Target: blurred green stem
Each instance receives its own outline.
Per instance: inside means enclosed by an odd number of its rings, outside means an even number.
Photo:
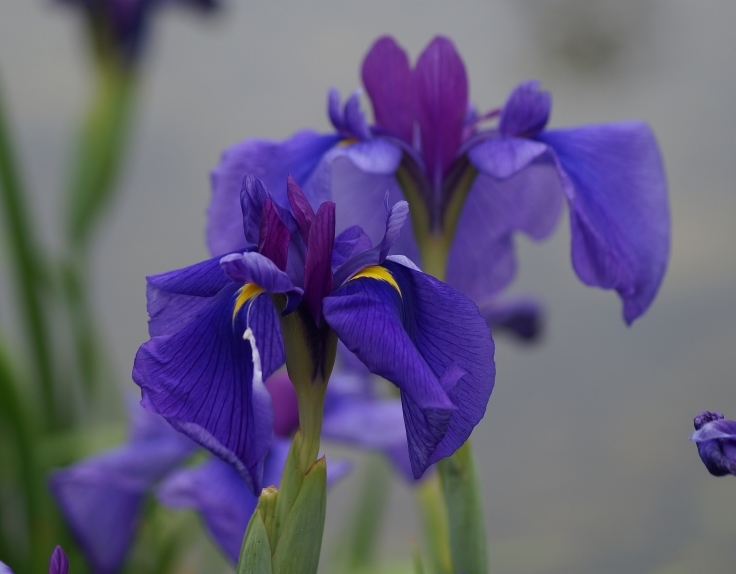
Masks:
[[[63,290],[69,312],[78,367],[78,373],[87,394],[92,393],[102,374],[101,369],[103,352],[95,323],[89,288],[89,251],[96,227],[107,206],[113,199],[120,168],[123,162],[136,86],[136,75],[132,68],[122,65],[114,58],[97,60],[95,90],[89,110],[83,121],[67,191],[66,210],[67,256],[61,268]]]
[[[54,405],[54,370],[52,365],[51,346],[48,327],[42,303],[46,277],[44,273],[46,266],[37,238],[34,234],[36,229],[26,203],[30,198],[21,180],[11,139],[10,127],[4,113],[4,105],[0,89],[0,191],[5,221],[4,226],[12,268],[11,276],[21,311],[22,327],[26,332],[30,362],[34,365],[46,427],[57,428],[58,418]]]

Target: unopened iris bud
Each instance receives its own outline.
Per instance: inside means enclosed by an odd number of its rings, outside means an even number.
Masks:
[[[694,422],[695,431],[691,437],[692,441],[696,443],[700,457],[710,473],[715,476],[736,475],[736,421],[725,419],[723,414],[717,412],[705,411],[695,417]]]

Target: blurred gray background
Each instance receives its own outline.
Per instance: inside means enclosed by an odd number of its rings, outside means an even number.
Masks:
[[[687,574],[702,570],[736,572],[733,520],[736,509],[736,479],[709,476],[688,439],[695,414],[711,408],[736,418],[736,110],[736,3],[729,1],[504,1],[241,2],[230,0],[221,13],[205,20],[183,10],[163,9],[153,25],[133,140],[118,201],[102,229],[95,254],[95,299],[115,361],[119,386],[130,390],[130,369],[137,346],[146,339],[144,275],[196,263],[206,256],[203,234],[209,191],[208,174],[223,148],[250,136],[283,138],[303,126],[329,130],[325,111],[326,91],[331,85],[346,93],[358,87],[361,58],[377,36],[389,32],[415,57],[437,32],[451,37],[465,60],[471,85],[471,99],[483,110],[502,104],[510,89],[523,79],[537,78],[553,93],[552,127],[637,118],[650,121],[660,141],[668,173],[673,224],[672,258],[664,284],[652,309],[630,329],[622,323],[617,296],[582,286],[571,271],[567,220],[562,221],[552,241],[539,245],[519,239],[520,271],[511,292],[537,294],[548,307],[547,336],[539,346],[523,348],[498,339],[498,378],[487,414],[472,436],[482,473],[493,571],[498,574],[625,573]],[[0,8],[0,75],[44,234],[50,245],[59,234],[55,225],[71,137],[84,107],[91,80],[79,16],[48,1],[4,0]],[[402,484],[393,487],[390,516],[381,538],[385,557],[407,557],[419,531],[411,488]],[[328,558],[360,481],[356,478],[339,484],[330,495],[325,553]]]

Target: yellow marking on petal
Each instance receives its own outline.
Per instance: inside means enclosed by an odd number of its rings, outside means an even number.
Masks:
[[[338,147],[343,147],[358,143],[359,140],[356,138],[348,138],[342,140],[338,143]]]
[[[350,280],[353,280],[364,277],[387,282],[397,291],[400,296],[402,296],[402,294],[398,284],[390,272],[384,267],[376,265],[372,266],[368,266],[353,276]]]
[[[238,313],[247,302],[253,299],[258,295],[265,292],[264,289],[255,283],[248,283],[239,289],[237,298],[234,306],[232,318],[234,322]]]

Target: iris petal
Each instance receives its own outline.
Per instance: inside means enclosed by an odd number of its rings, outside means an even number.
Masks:
[[[384,377],[398,386],[401,392],[413,474],[418,478],[431,464],[455,451],[467,438],[475,425],[482,418],[494,382],[493,344],[488,327],[473,303],[457,291],[429,276],[392,262],[385,262],[386,266],[400,287],[401,296],[389,282],[366,278],[350,281],[324,300],[324,314],[327,321],[347,347],[359,357],[373,373]]]
[[[657,293],[665,272],[670,246],[670,221],[667,200],[667,186],[657,143],[649,127],[639,121],[542,132],[537,138],[554,149],[558,159],[560,176],[570,209],[573,266],[579,278],[588,285],[616,290],[624,303],[623,316],[629,324],[646,311]]]
[[[254,384],[250,344],[242,339],[247,316],[256,339],[263,362],[263,376],[268,377],[283,361],[283,348],[276,312],[269,298],[259,297],[254,300],[248,314],[241,312],[234,323],[232,313],[238,286],[234,284],[223,289],[205,310],[179,331],[170,335],[153,338],[139,348],[134,364],[133,379],[143,390],[146,406],[165,417],[174,427],[235,466],[254,491],[259,491],[263,464],[273,432],[270,396],[263,384]]]
[[[208,211],[207,245],[213,255],[219,255],[244,248],[242,221],[240,207],[240,193],[245,175],[250,172],[262,180],[267,188],[273,193],[275,201],[281,205],[287,205],[285,182],[289,173],[301,183],[313,207],[328,199],[328,195],[320,196],[321,187],[312,188],[308,183],[311,175],[326,152],[338,142],[341,137],[333,134],[323,135],[307,129],[296,133],[290,138],[282,142],[262,139],[251,139],[232,146],[223,152],[220,163],[211,173],[213,195]]]
[[[414,114],[413,87],[413,79],[408,57],[402,48],[391,37],[385,36],[378,39],[365,57],[362,68],[362,79],[373,105],[376,124],[391,134],[408,143],[412,143]]]

